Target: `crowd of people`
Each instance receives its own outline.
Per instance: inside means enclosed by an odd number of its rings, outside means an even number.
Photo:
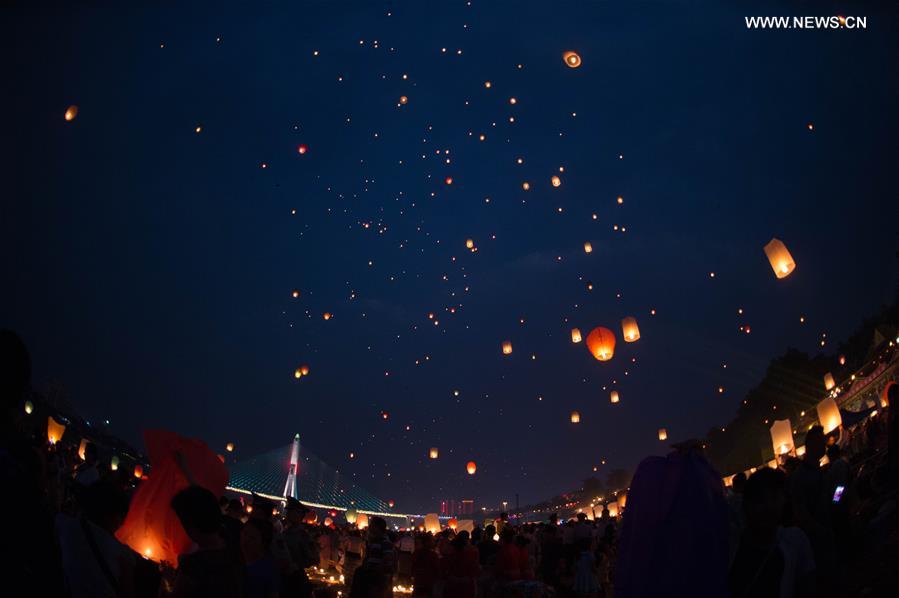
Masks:
[[[372,515],[364,528],[329,517],[319,523],[318,514],[291,497],[279,502],[260,496],[217,496],[203,486],[189,485],[172,497],[170,506],[193,545],[173,563],[156,563],[121,543],[115,535],[127,515],[136,479],[101,462],[95,446],[51,445],[22,425],[21,405],[30,380],[30,358],[22,341],[10,331],[0,331],[0,393],[4,412],[0,428],[0,512],[5,514],[3,578],[20,595],[88,597],[153,596],[274,598],[278,597],[385,598],[397,593],[448,598],[557,595],[575,598],[623,598],[657,596],[784,597],[867,595],[896,595],[899,567],[871,572],[870,564],[885,554],[899,556],[896,510],[899,452],[896,419],[889,408],[850,427],[827,435],[817,425],[806,433],[804,455],[782,458],[776,466],[735,476],[729,489],[703,455],[699,443],[680,445],[666,457],[650,457],[640,464],[631,482],[623,517],[592,509],[535,523],[506,513],[470,526],[427,533],[416,521],[401,527]],[[899,386],[892,386],[889,399],[894,403]]]

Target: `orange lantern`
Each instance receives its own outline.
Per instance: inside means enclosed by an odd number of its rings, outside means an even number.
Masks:
[[[399,103],[405,105],[408,101],[408,97],[404,95],[399,97]]]
[[[432,459],[437,459],[439,454],[438,448],[434,447],[431,447],[429,453],[429,458]]]
[[[89,442],[86,438],[82,438],[79,445],[78,452],[78,456],[83,462],[85,459],[86,448]]]
[[[559,187],[561,184],[561,180],[559,176],[555,175],[551,177],[551,183],[553,187]]]
[[[571,339],[573,343],[580,343],[582,340],[581,331],[577,328],[573,328],[571,331]]]
[[[610,400],[613,404],[617,403],[621,400],[620,399],[618,391],[613,390],[610,394]]]
[[[575,411],[571,411],[570,419],[571,423],[576,424],[580,422],[580,416],[579,412]]]
[[[609,512],[610,517],[617,517],[619,513],[619,509],[617,503],[608,503],[606,506]]]
[[[134,477],[135,477],[139,479],[143,477],[143,468],[141,464],[136,464],[133,471]]]
[[[64,117],[66,121],[71,121],[75,119],[77,115],[79,110],[77,105],[70,105],[65,112]]]
[[[512,353],[512,345],[511,341],[504,341],[502,344],[502,352],[504,355],[508,355]]]
[[[471,249],[473,249],[474,245],[474,243],[473,239],[470,239],[470,238],[466,240],[465,244],[466,248]]]
[[[458,526],[458,520],[455,518],[450,518],[447,523],[447,527],[448,527],[453,530],[456,530]]]
[[[477,467],[475,461],[471,461],[467,463],[466,469],[469,475],[473,475],[476,473]]]
[[[622,331],[625,342],[634,342],[640,339],[640,332],[636,321],[634,317],[625,317],[622,321]]]
[[[333,315],[329,312],[324,312],[323,315],[323,319],[326,321],[330,320],[332,316]]]
[[[660,428],[658,431],[658,439],[661,441],[665,441],[667,438],[667,432],[665,428]]]
[[[816,407],[819,420],[825,434],[827,434],[836,429],[842,424],[841,416],[839,408],[833,398],[828,397],[821,401]]]
[[[831,373],[827,372],[823,377],[825,388],[828,391],[832,390],[836,386],[835,381]]]
[[[783,242],[776,238],[772,238],[770,242],[764,246],[764,251],[775,274],[778,279],[785,278],[794,270],[796,265],[790,253],[787,249]]]
[[[51,416],[48,416],[47,435],[48,441],[51,445],[56,443],[61,440],[66,429],[66,425],[58,422]]]
[[[393,500],[389,500],[388,502],[388,506],[389,508],[393,508],[395,506],[395,502]]]
[[[592,245],[590,242],[585,242],[583,246],[585,254],[586,253],[592,253],[593,250]]]
[[[581,64],[581,58],[577,52],[571,51],[566,51],[563,55],[563,59],[566,65],[570,68],[578,68]]]
[[[226,451],[229,452],[233,452],[234,448],[234,444],[230,442],[226,444]]]
[[[620,492],[617,497],[617,504],[620,509],[622,509],[626,508],[627,497],[627,493],[625,492]]]
[[[881,408],[886,408],[890,406],[889,394],[891,387],[896,386],[898,383],[894,381],[889,381],[882,390],[880,398],[880,404]]]
[[[607,361],[611,359],[614,353],[615,343],[615,337],[611,330],[603,327],[595,327],[589,334],[586,340],[587,347],[593,356],[600,361]]]
[[[776,420],[770,428],[771,439],[775,457],[781,455],[787,454],[795,450],[791,423],[789,419],[784,420]]]
[[[356,525],[358,529],[365,529],[368,527],[369,521],[368,515],[364,513],[358,513],[356,520]]]

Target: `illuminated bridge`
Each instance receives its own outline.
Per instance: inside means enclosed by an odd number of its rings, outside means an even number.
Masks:
[[[361,513],[385,517],[406,519],[415,516],[393,512],[387,502],[376,497],[330,467],[310,451],[301,446],[298,434],[293,443],[261,455],[243,460],[231,467],[227,490],[245,494],[254,493],[267,498],[280,501],[287,495],[294,496],[309,508],[343,511],[352,508]],[[291,476],[292,462],[296,458],[295,476]],[[294,447],[298,455],[293,455]]]

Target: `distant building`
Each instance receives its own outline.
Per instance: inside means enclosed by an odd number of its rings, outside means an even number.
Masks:
[[[463,499],[459,500],[453,499],[448,499],[440,502],[439,509],[439,514],[443,516],[454,516],[473,515],[475,510],[473,499]]]

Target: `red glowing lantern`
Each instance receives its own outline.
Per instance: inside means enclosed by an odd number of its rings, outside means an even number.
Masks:
[[[306,154],[308,150],[308,146],[305,144],[300,144],[297,148],[298,153],[302,155]]]
[[[469,463],[468,461],[466,468],[469,475],[473,475],[476,473],[477,467],[475,462],[474,461],[470,461]]]
[[[589,334],[586,340],[587,347],[595,358],[600,361],[607,361],[611,359],[614,353],[615,343],[616,342],[614,334],[611,330],[603,327],[595,327]]]

